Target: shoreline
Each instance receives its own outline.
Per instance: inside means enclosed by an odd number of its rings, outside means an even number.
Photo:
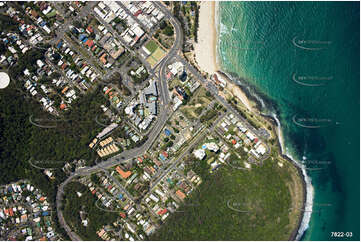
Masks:
[[[305,213],[305,210],[309,211],[312,210],[313,194],[313,188],[305,169],[289,154],[285,151],[281,126],[276,114],[270,115],[262,114],[261,107],[264,107],[263,100],[259,100],[260,97],[254,95],[246,87],[238,85],[229,75],[221,69],[219,64],[217,61],[218,57],[218,53],[217,49],[218,45],[218,31],[219,23],[215,22],[220,20],[218,15],[219,7],[218,2],[203,2],[202,1],[200,9],[199,27],[198,34],[198,44],[195,45],[195,59],[201,70],[206,72],[211,75],[216,73],[226,80],[228,91],[238,98],[251,112],[256,112],[267,120],[272,124],[272,128],[277,137],[277,145],[280,156],[291,163],[297,170],[302,181],[303,195],[303,209],[300,215],[297,227],[293,231],[290,236],[290,240],[300,240],[309,226],[311,213]],[[208,9],[202,8],[202,3],[204,7],[208,3]],[[202,48],[203,55],[199,52]],[[200,29],[207,30],[201,32]],[[251,105],[252,100],[255,105]],[[208,34],[210,30],[212,34]],[[211,11],[208,10],[212,7]]]
[[[259,101],[258,100],[252,97],[248,90],[245,90],[230,78],[227,73],[226,73],[222,71],[217,71],[216,73],[224,80],[225,80],[227,84],[225,88],[227,92],[236,97],[240,100],[247,109],[253,113],[254,113],[259,110],[261,110],[260,105],[257,101]]]
[[[308,227],[309,221],[304,222],[304,220],[310,218],[310,212],[307,218],[305,211],[312,211],[313,189],[308,177],[306,171],[291,155],[284,152],[284,147],[283,136],[280,123],[277,118],[269,115],[259,114],[263,117],[268,120],[272,124],[272,128],[273,132],[277,135],[277,146],[278,152],[282,158],[286,160],[292,164],[297,170],[300,177],[302,178],[303,198],[302,212],[296,229],[292,233],[289,240],[300,240],[304,234]],[[306,207],[307,204],[311,204],[312,206]],[[306,200],[311,199],[311,202]],[[305,225],[307,227],[302,227]],[[299,230],[303,229],[303,231]]]
[[[305,211],[312,211],[313,197],[313,188],[305,169],[300,165],[292,155],[287,153],[284,148],[283,135],[280,123],[275,113],[272,114],[275,116],[263,114],[258,108],[262,106],[257,98],[253,97],[251,93],[247,90],[242,89],[242,87],[234,83],[239,89],[241,89],[245,96],[249,99],[255,100],[256,104],[255,110],[259,113],[257,114],[260,115],[271,123],[272,129],[277,138],[277,149],[280,156],[284,159],[289,162],[295,167],[297,171],[299,176],[301,177],[303,193],[302,204],[302,211],[297,226],[291,234],[289,240],[300,240],[308,228],[310,220],[311,213],[305,213]],[[224,74],[227,84],[234,82],[225,74]]]
[[[206,1],[200,3],[199,23],[198,36],[198,43],[194,43],[194,54],[195,60],[201,72],[205,72],[210,75],[217,74],[226,80],[227,84],[226,88],[228,92],[235,96],[252,112],[254,112],[254,103],[248,97],[242,88],[241,88],[234,82],[227,80],[231,78],[229,78],[226,73],[223,72],[218,61],[218,53],[217,49],[218,45],[218,20],[219,2],[210,2]]]
[[[270,122],[273,131],[277,138],[277,150],[280,156],[284,159],[289,162],[295,167],[297,171],[299,176],[301,177],[303,193],[302,204],[302,211],[297,226],[291,234],[289,240],[299,240],[304,234],[308,227],[311,213],[305,213],[305,211],[312,211],[313,192],[313,188],[305,169],[300,165],[292,155],[287,153],[284,148],[284,144],[283,135],[280,123],[275,113],[271,113],[275,116],[263,114],[258,108],[261,106],[260,101],[256,98],[247,90],[242,89],[242,87],[234,83],[239,89],[241,89],[245,96],[249,99],[255,100],[256,104],[255,110],[264,118]],[[233,83],[230,77],[228,77],[226,73],[220,71],[224,76],[223,76],[228,83]]]
[[[194,55],[200,70],[212,74],[219,70],[220,68],[218,65],[216,57],[217,55],[217,33],[215,20],[216,10],[215,2],[204,1],[200,3],[199,16],[198,41],[199,42],[194,44]]]

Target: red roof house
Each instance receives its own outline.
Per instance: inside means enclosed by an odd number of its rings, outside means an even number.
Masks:
[[[86,44],[89,48],[93,48],[92,47],[94,44],[93,40],[89,39],[85,42],[85,46]]]
[[[159,210],[157,214],[160,215],[162,215],[166,213],[167,211],[166,207],[165,209]]]
[[[162,154],[167,158],[168,157],[168,153],[165,151],[163,151]]]
[[[128,178],[132,173],[131,171],[124,172],[118,165],[116,168],[116,170],[122,177],[124,179]]]
[[[182,191],[178,190],[177,189],[176,194],[181,200],[184,200],[186,196]]]

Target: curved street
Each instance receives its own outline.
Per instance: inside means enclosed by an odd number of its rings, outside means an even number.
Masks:
[[[148,140],[140,147],[125,151],[98,164],[92,167],[88,167],[80,169],[71,174],[59,187],[57,192],[56,201],[57,214],[60,225],[64,228],[71,240],[75,240],[79,241],[82,240],[70,227],[65,221],[62,210],[62,200],[65,186],[78,176],[87,175],[101,170],[105,168],[108,168],[126,161],[130,159],[135,158],[147,151],[158,136],[168,118],[170,111],[168,104],[170,100],[167,84],[166,71],[166,66],[171,59],[177,55],[183,44],[183,34],[178,20],[174,18],[167,8],[158,2],[152,2],[156,5],[164,12],[174,27],[175,31],[175,39],[172,47],[167,54],[159,64],[159,75],[160,95],[163,104],[160,109],[160,113],[157,118],[156,123],[152,128],[148,135]]]
[[[60,224],[66,231],[72,240],[82,240],[68,225],[64,219],[61,209],[62,205],[62,196],[64,193],[64,187],[75,178],[78,176],[88,175],[92,173],[106,169],[125,162],[141,155],[147,151],[158,137],[163,127],[168,119],[172,114],[172,110],[170,106],[170,98],[167,84],[166,69],[172,60],[176,59],[184,64],[187,68],[200,82],[206,89],[212,93],[216,100],[217,100],[229,111],[234,114],[247,125],[247,127],[257,134],[257,132],[223,97],[219,96],[217,87],[211,82],[202,76],[200,72],[179,55],[183,44],[183,32],[180,23],[162,3],[158,2],[153,2],[158,8],[162,10],[168,20],[170,21],[174,28],[175,38],[173,45],[164,58],[159,62],[155,68],[158,68],[158,75],[159,81],[158,86],[161,102],[159,106],[159,114],[155,123],[148,134],[148,140],[141,146],[130,150],[126,150],[115,156],[92,167],[87,167],[79,169],[73,173],[59,186],[56,199],[57,212]],[[179,162],[175,162],[170,168],[174,167]],[[154,182],[153,186],[158,182]],[[181,160],[181,156],[178,160],[177,161]],[[164,176],[165,172],[160,177]]]

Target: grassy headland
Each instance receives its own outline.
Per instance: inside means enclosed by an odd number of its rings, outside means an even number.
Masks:
[[[293,209],[302,197],[302,181],[293,165],[279,158],[271,157],[260,166],[253,166],[251,170],[241,170],[224,166],[211,175],[208,171],[208,166],[205,161],[193,161],[193,169],[202,176],[204,182],[183,207],[179,208],[180,212],[174,213],[165,223],[150,239],[155,240],[288,240],[297,226],[302,209]],[[278,162],[283,163],[282,167],[278,166]]]

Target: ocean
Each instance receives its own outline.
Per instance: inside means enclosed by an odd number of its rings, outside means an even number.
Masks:
[[[352,240],[360,240],[360,80],[360,38],[360,9],[359,2],[219,2],[217,25],[218,39],[217,45],[218,61],[223,71],[233,76],[233,80],[239,84],[246,87],[263,103],[262,112],[276,116],[281,125],[284,152],[302,165],[310,180],[308,190],[312,195],[306,204],[312,207],[306,210],[299,238],[303,240],[331,240],[335,239]],[[343,232],[336,234],[331,232]]]

